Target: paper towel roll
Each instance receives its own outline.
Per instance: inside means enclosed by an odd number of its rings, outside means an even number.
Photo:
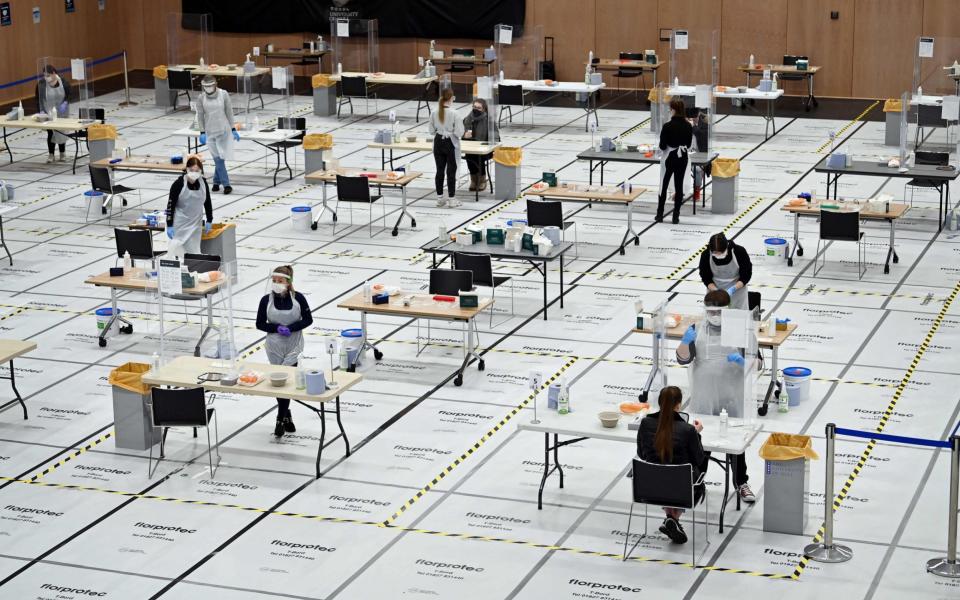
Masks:
[[[307,394],[314,395],[320,395],[326,391],[326,384],[324,372],[320,370],[313,371],[308,371],[305,376]]]

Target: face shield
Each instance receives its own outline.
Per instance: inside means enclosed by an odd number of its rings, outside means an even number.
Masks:
[[[704,321],[713,327],[719,329],[721,325],[721,315],[722,307],[705,307],[704,312]]]
[[[283,272],[273,269],[269,272],[265,282],[265,286],[264,295],[273,293],[282,295],[289,293],[289,288],[292,282],[292,277]]]
[[[215,94],[217,90],[217,84],[216,79],[211,77],[209,78],[205,78],[201,83],[201,88],[206,94],[211,96]]]

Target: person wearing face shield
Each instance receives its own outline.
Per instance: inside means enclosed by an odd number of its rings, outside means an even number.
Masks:
[[[270,364],[292,366],[297,366],[299,356],[304,349],[303,331],[313,323],[311,310],[304,295],[294,290],[293,283],[293,268],[289,265],[283,265],[275,268],[271,274],[269,291],[261,300],[257,311],[256,326],[258,330],[266,332],[265,349]],[[289,406],[291,401],[287,398],[277,398],[278,410],[274,434],[277,438],[296,431]]]
[[[455,198],[457,169],[460,158],[460,139],[464,134],[464,124],[458,117],[453,108],[454,95],[452,88],[446,88],[441,93],[437,110],[431,113],[428,126],[429,132],[433,137],[433,154],[435,159],[436,171],[435,181],[437,194],[437,208],[447,206],[448,202],[452,208],[462,204]],[[449,200],[443,196],[444,178],[446,174]]]
[[[213,218],[213,211],[209,188],[205,179],[202,175],[202,162],[196,155],[187,159],[185,174],[174,181],[171,187],[166,212],[166,232],[169,239],[179,241],[182,245],[185,253],[196,254],[201,253],[201,240],[202,234],[210,231]]]
[[[196,102],[198,124],[200,131],[199,144],[207,144],[214,160],[215,166],[213,181],[213,192],[219,191],[222,184],[224,195],[232,192],[225,161],[232,158],[234,142],[239,141],[240,137],[234,125],[234,115],[229,94],[224,90],[218,88],[217,81],[213,76],[207,75],[201,82],[202,91]]]
[[[489,133],[490,123],[488,105],[485,99],[477,98],[473,101],[471,113],[463,119],[464,129],[463,139],[484,142],[494,142],[498,140],[499,134],[494,124],[493,136]],[[484,191],[487,184],[485,164],[493,156],[492,152],[485,155],[466,155],[465,159],[470,173],[470,191]]]
[[[55,109],[58,117],[68,117],[71,88],[68,81],[61,78],[53,65],[47,63],[36,88],[36,99],[38,107],[38,112],[50,115]],[[48,154],[47,163],[55,162],[54,149],[59,146],[59,162],[65,162],[65,146],[69,138],[65,134],[51,130],[47,130],[47,142]]]
[[[677,363],[690,366],[691,380],[694,393],[688,408],[693,413],[718,415],[724,407],[731,418],[743,418],[744,392],[743,388],[745,361],[742,349],[725,347],[720,343],[721,325],[721,311],[730,306],[730,297],[726,290],[719,289],[708,292],[704,298],[705,320],[698,325],[691,325],[685,332],[676,350]],[[736,456],[736,468],[732,478],[742,501],[748,503],[754,503],[756,498],[749,486],[745,454]]]
[[[727,239],[723,232],[712,235],[709,239],[706,250],[700,255],[699,272],[702,281],[709,291],[720,290],[726,291],[730,297],[730,308],[748,310],[748,293],[747,286],[752,276],[752,261],[744,248]]]

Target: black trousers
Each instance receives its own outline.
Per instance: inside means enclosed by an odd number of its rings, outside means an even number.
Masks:
[[[679,217],[680,209],[684,196],[683,189],[683,178],[688,162],[688,157],[685,152],[681,157],[674,153],[670,153],[665,160],[664,176],[658,201],[657,218],[661,219],[663,218],[668,186],[672,177],[675,191],[673,215],[675,219]]]
[[[278,410],[277,416],[279,420],[285,416],[291,416],[289,409],[290,403],[290,399],[286,398],[277,398]],[[296,367],[298,363],[294,363],[292,366]]]
[[[491,153],[486,155],[466,155],[465,160],[467,164],[469,172],[473,175],[485,175],[485,170],[486,162],[492,157]]]
[[[748,482],[749,478],[747,473],[746,458],[746,454],[736,455],[736,467],[733,473],[732,480],[735,487],[738,487]],[[702,467],[702,472],[706,473],[706,466],[709,462],[710,452],[705,452],[707,459]]]
[[[452,141],[448,138],[444,138],[440,135],[436,135],[433,144],[433,153],[436,165],[436,173],[435,180],[437,195],[442,197],[443,193],[444,176],[446,174],[448,195],[452,198],[455,196],[456,180],[456,175],[459,159]]]
[[[48,153],[52,155],[54,152],[55,146],[58,146],[53,142],[54,136],[54,131],[48,129],[47,134],[47,143]],[[64,142],[59,145],[59,150],[61,154],[64,154],[66,145]]]

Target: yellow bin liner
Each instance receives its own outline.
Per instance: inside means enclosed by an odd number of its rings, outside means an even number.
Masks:
[[[898,99],[886,99],[884,103],[883,112],[902,112],[902,100]]]
[[[312,133],[304,136],[302,144],[304,150],[314,150],[331,149],[333,146],[333,136],[329,134]]]
[[[158,65],[153,68],[153,78],[160,79],[164,80],[168,78],[167,69],[167,65]]]
[[[142,376],[151,369],[150,365],[144,363],[128,362],[112,370],[109,375],[108,380],[110,384],[135,393],[142,394],[148,394],[150,391],[150,386],[142,383]]]
[[[236,227],[236,224],[232,223],[212,223],[210,232],[202,234],[201,239],[204,240],[209,240],[214,239],[220,236],[228,228]]]
[[[312,88],[329,87],[335,86],[336,82],[332,80],[330,76],[325,74],[316,74],[312,76],[311,81]]]
[[[713,162],[711,173],[712,177],[727,178],[735,177],[740,172],[740,163],[739,159],[718,157]]]
[[[648,101],[652,103],[654,102],[658,102],[658,92],[657,88],[652,88],[649,92]],[[669,102],[672,98],[669,93],[665,92],[664,97],[665,95],[664,102]]]
[[[522,149],[519,147],[505,147],[501,146],[494,150],[494,161],[502,165],[515,167],[520,166],[522,158]]]
[[[766,460],[779,461],[784,461],[802,458],[818,460],[819,456],[812,447],[812,436],[783,433],[771,433],[759,450],[759,455]]]
[[[89,126],[88,131],[88,141],[107,140],[117,140],[117,128],[113,125],[96,123]]]

